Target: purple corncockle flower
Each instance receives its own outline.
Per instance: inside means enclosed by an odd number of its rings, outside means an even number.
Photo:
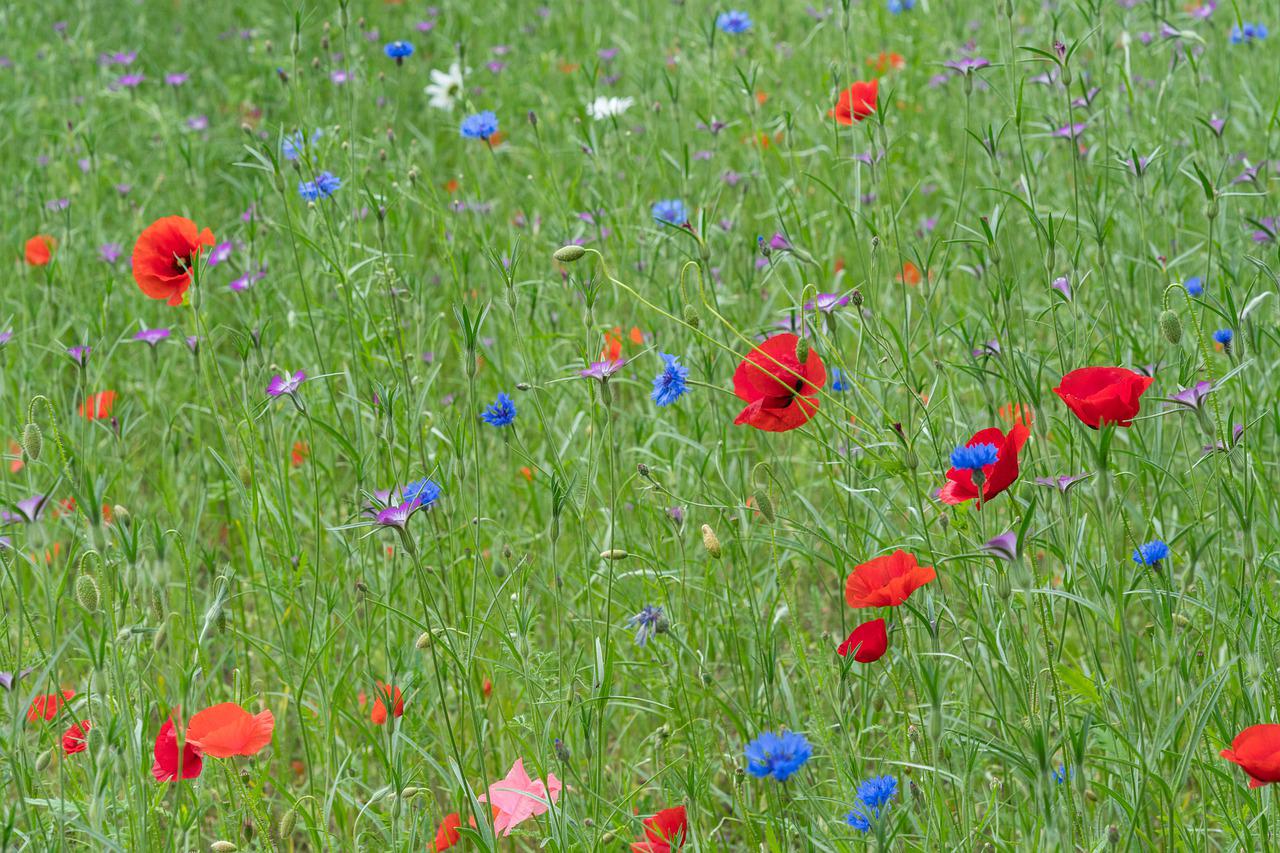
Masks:
[[[140,331],[133,336],[133,340],[145,342],[153,348],[160,342],[169,337],[171,333],[169,328],[156,328],[154,329],[144,329]]]
[[[336,69],[330,73],[330,80],[336,85],[342,85],[346,83],[350,80],[350,74],[348,71],[341,69]]]
[[[1082,97],[1075,98],[1072,102],[1072,106],[1076,108],[1083,109],[1090,107],[1093,101],[1100,92],[1100,87],[1090,87]]]
[[[1215,114],[1206,122],[1211,129],[1212,129],[1216,136],[1221,137],[1225,128],[1226,123],[1226,119],[1218,118]]]
[[[1061,293],[1065,299],[1069,301],[1072,296],[1072,291],[1069,279],[1065,276],[1059,276],[1052,281],[1051,287]]]
[[[1208,394],[1215,390],[1211,382],[1207,381],[1200,381],[1189,388],[1184,389],[1175,394],[1170,395],[1169,402],[1192,411],[1199,411]]]
[[[116,192],[122,196],[127,195],[132,191],[132,185],[125,183],[118,183],[113,186]]]
[[[165,84],[170,86],[177,87],[183,85],[188,81],[189,77],[188,73],[170,73],[165,75],[164,80]]]
[[[197,131],[201,131],[206,130],[209,126],[209,121],[206,115],[197,115],[187,119],[186,125],[190,130]]]
[[[597,51],[597,55],[599,59],[606,63],[612,62],[617,56],[620,51],[616,48],[602,48]]]
[[[685,519],[685,511],[683,507],[676,505],[678,506],[672,506],[667,509],[667,516],[678,526],[682,525]]]
[[[434,30],[436,25],[436,21],[427,20],[418,22],[415,26],[415,29],[420,32],[430,32]]]
[[[1246,160],[1246,166],[1243,172],[1231,181],[1232,185],[1248,182],[1258,182],[1259,170],[1264,168],[1268,164],[1265,160],[1257,164],[1248,165]]]
[[[1013,531],[1009,531],[986,542],[982,547],[985,552],[997,558],[1010,562],[1016,561],[1019,554],[1019,546],[1017,534]]]
[[[958,59],[945,61],[943,65],[962,74],[970,74],[980,69],[985,68],[990,66],[990,62],[986,58],[980,57],[962,57]]]
[[[814,300],[805,303],[804,310],[809,311],[815,310],[830,314],[837,308],[847,306],[850,302],[852,297],[848,294],[818,293]]]
[[[199,343],[199,337],[194,335],[185,337],[185,342],[191,352],[195,355],[198,351]]]
[[[232,291],[239,292],[246,290],[254,284],[263,279],[266,274],[265,267],[261,267],[255,271],[247,271],[229,283],[229,287]]]
[[[1051,135],[1056,138],[1074,139],[1081,135],[1087,127],[1087,123],[1074,123],[1076,124],[1065,125],[1054,130]]]
[[[616,360],[603,360],[590,363],[589,367],[580,371],[579,375],[584,378],[592,378],[600,381],[605,382],[625,364],[625,359],[620,359]]]
[[[137,51],[117,51],[100,55],[99,60],[100,64],[107,65],[111,64],[127,66],[133,63],[137,57]]]
[[[120,244],[116,243],[107,243],[100,246],[98,249],[100,259],[105,263],[110,264],[115,264],[119,259],[122,253],[122,248]]]
[[[1189,10],[1190,17],[1203,20],[1209,18],[1217,8],[1217,0],[1208,0],[1208,2]]]
[[[70,200],[66,198],[50,199],[45,205],[46,209],[52,211],[57,211],[66,210],[70,205]]]
[[[48,502],[48,496],[38,494],[17,502],[13,505],[17,510],[16,514],[0,508],[0,521],[11,524],[19,523],[24,524],[30,524],[39,521]]]
[[[1068,491],[1078,483],[1083,481],[1091,477],[1092,473],[1083,473],[1076,475],[1065,475],[1054,477],[1039,477],[1035,479],[1035,484],[1052,488],[1065,495]]]
[[[1233,429],[1230,441],[1230,446],[1226,446],[1220,441],[1216,441],[1212,444],[1202,446],[1202,455],[1206,456],[1216,452],[1229,452],[1235,445],[1239,443],[1245,429],[1244,424],[1236,424]]]
[[[265,391],[272,397],[278,397],[286,395],[293,396],[307,377],[304,371],[298,371],[289,376],[273,375]]]
[[[1000,354],[1002,350],[997,339],[992,339],[971,350],[971,355],[976,358],[996,356]]]
[[[135,88],[141,84],[145,79],[145,75],[141,73],[131,73],[120,76],[113,85],[115,89],[130,88]]]
[[[11,691],[14,684],[34,671],[33,668],[26,668],[15,673],[7,671],[0,671],[0,687],[2,687],[7,691]],[[8,540],[5,540],[5,547],[13,547],[8,544]]]
[[[79,367],[83,367],[87,364],[87,360],[93,349],[87,345],[75,345],[67,349],[67,354],[73,362]]]
[[[211,267],[218,265],[228,259],[234,249],[234,244],[229,241],[217,244],[210,253],[208,259],[208,266]]]
[[[775,232],[769,240],[768,245],[771,250],[778,251],[790,250],[792,246],[785,236],[780,233]]]
[[[378,525],[385,527],[392,527],[401,531],[405,530],[408,520],[423,504],[418,500],[409,500],[396,505],[390,506],[377,512],[375,520]]]
[[[0,346],[7,344],[11,340],[13,335],[13,331],[11,329],[0,332]]]

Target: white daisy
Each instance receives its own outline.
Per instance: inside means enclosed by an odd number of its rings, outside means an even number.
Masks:
[[[430,106],[440,109],[451,110],[462,93],[464,82],[464,74],[470,74],[471,68],[464,71],[459,63],[453,62],[447,72],[436,70],[430,70],[431,83],[425,87],[425,92],[429,97]]]
[[[596,120],[601,120],[622,115],[633,105],[634,99],[630,97],[614,97],[600,96],[586,106],[586,110],[589,116]]]

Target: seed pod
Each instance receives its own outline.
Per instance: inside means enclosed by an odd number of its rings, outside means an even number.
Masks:
[[[714,558],[719,559],[722,553],[721,544],[716,534],[710,525],[704,524],[701,528],[703,545],[710,556]]]
[[[22,451],[30,461],[37,461],[41,454],[43,443],[42,432],[36,423],[28,422],[24,429],[21,440]]]
[[[214,853],[235,853],[239,849],[234,843],[223,840],[213,842],[210,846],[210,850]]]
[[[563,263],[572,263],[578,261],[586,254],[586,250],[580,246],[571,244],[562,247],[554,252],[553,256],[556,261]]]
[[[619,560],[624,559],[629,555],[624,549],[611,549],[603,552],[599,555],[602,559],[611,560]]]
[[[82,607],[89,612],[95,612],[98,607],[100,595],[98,584],[92,575],[86,574],[80,574],[75,583],[75,596]]]
[[[36,772],[43,772],[50,764],[52,760],[53,754],[51,750],[44,750],[38,755],[34,764],[34,768]]]
[[[433,638],[431,633],[424,631],[418,637],[415,643],[415,648],[421,651],[428,649],[431,645]]]
[[[1171,344],[1176,345],[1180,343],[1182,336],[1182,327],[1180,319],[1176,313],[1169,309],[1164,309],[1159,316],[1159,328],[1164,338]]]
[[[700,327],[700,317],[693,305],[686,304],[683,309],[683,321],[692,328],[696,329]]]

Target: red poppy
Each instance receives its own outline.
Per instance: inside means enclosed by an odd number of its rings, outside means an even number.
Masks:
[[[647,840],[632,843],[631,848],[632,853],[669,853],[674,850],[679,850],[684,843],[687,831],[687,815],[685,806],[678,806],[660,811],[642,822]]]
[[[185,741],[213,758],[225,758],[238,755],[252,756],[270,743],[274,727],[274,719],[270,710],[264,710],[255,716],[234,703],[221,703],[195,714],[188,723]]]
[[[75,695],[75,691],[68,689],[63,689],[60,694],[48,694],[36,696],[32,701],[27,712],[27,721],[33,723],[41,720],[50,721],[54,719],[62,706]]]
[[[290,455],[290,460],[293,467],[300,467],[310,455],[310,448],[307,442],[299,440],[292,447]]]
[[[905,58],[901,55],[895,52],[891,52],[887,53],[882,51],[877,57],[871,57],[866,60],[867,65],[874,68],[878,73],[883,73],[891,68],[895,70],[900,70],[905,67]]]
[[[1010,403],[999,406],[998,413],[1002,420],[1010,424],[1021,424],[1029,429],[1034,421],[1034,410],[1029,404],[1017,403]]]
[[[88,396],[78,409],[79,414],[87,420],[106,419],[110,416],[117,394],[112,390],[106,390]]]
[[[905,261],[900,272],[894,277],[897,282],[905,283],[911,286],[916,286],[921,282],[922,278],[921,272],[917,266],[910,261]]]
[[[201,231],[191,220],[178,216],[169,216],[157,220],[147,227],[138,238],[132,254],[133,274],[140,289],[150,298],[165,300],[172,306],[180,305],[191,281],[190,271],[203,248],[215,246],[215,238],[207,227]]]
[[[969,447],[985,444],[994,445],[997,449],[997,458],[995,462],[982,468],[983,482],[979,507],[1005,490],[1016,480],[1019,474],[1018,454],[1029,436],[1029,430],[1021,424],[1015,424],[1007,434],[995,427],[981,430],[973,435],[964,446]],[[971,470],[952,467],[946,473],[947,483],[938,491],[938,497],[944,504],[956,505],[979,497],[979,488],[974,484]]]
[[[1236,736],[1230,748],[1221,751],[1220,756],[1238,765],[1250,776],[1250,787],[1255,788],[1280,781],[1280,724],[1259,724],[1245,729]]]
[[[856,567],[847,578],[845,595],[848,605],[855,608],[887,606],[894,607],[903,604],[915,590],[937,578],[933,567],[919,565],[915,556],[897,549],[893,554],[877,557]]]
[[[1152,378],[1121,367],[1090,367],[1074,370],[1064,376],[1054,391],[1083,423],[1096,430],[1103,424],[1111,423],[1124,427],[1129,427],[1140,408],[1140,397],[1153,382]]]
[[[434,850],[438,853],[453,847],[459,842],[461,837],[458,829],[461,825],[460,814],[452,813],[445,817],[439,826],[434,840]]]
[[[182,744],[180,749],[175,723],[171,717],[165,721],[158,733],[154,744],[152,774],[158,782],[168,782],[197,778],[202,772],[201,750],[189,742]]]
[[[62,738],[62,744],[65,755],[70,755],[85,751],[87,734],[91,727],[91,722],[87,719],[71,725],[64,734]]]
[[[49,235],[39,234],[29,239],[25,245],[25,261],[32,266],[45,266],[50,262],[53,250],[56,246],[56,239]]]
[[[788,431],[807,423],[819,407],[817,392],[825,385],[826,374],[822,359],[811,349],[802,366],[796,355],[799,340],[794,334],[786,333],[774,336],[755,348],[738,366],[733,377],[735,394],[748,404],[735,419],[735,425],[748,424],[758,429],[775,432]]]
[[[386,724],[388,717],[388,709],[383,700],[383,695],[392,705],[392,715],[398,718],[403,716],[404,706],[401,689],[395,686],[378,682],[378,691],[380,695],[374,701],[371,714],[371,719],[374,724],[379,725]]]
[[[864,623],[853,629],[845,641],[840,644],[837,651],[840,656],[848,656],[851,652],[858,663],[872,663],[880,659],[887,652],[888,638],[885,619],[879,618]]]
[[[870,81],[857,81],[840,93],[837,103],[828,114],[834,117],[839,124],[850,125],[863,120],[876,111],[878,95],[878,78]]]

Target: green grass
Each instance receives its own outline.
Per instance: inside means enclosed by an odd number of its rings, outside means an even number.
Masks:
[[[741,36],[715,30],[716,5],[657,2],[439,4],[434,30],[421,4],[51,2],[2,8],[1,235],[11,262],[0,299],[3,505],[49,495],[39,521],[4,525],[0,669],[34,669],[0,697],[0,849],[58,849],[425,850],[445,813],[461,812],[467,850],[622,850],[644,836],[641,819],[671,805],[688,808],[688,850],[1270,849],[1276,797],[1218,755],[1244,727],[1277,721],[1277,276],[1275,170],[1234,179],[1277,155],[1277,42],[1229,43],[1237,20],[1279,25],[1267,4],[1224,3],[1205,20],[1174,4],[928,2],[895,16],[878,0],[806,14],[801,3],[742,3],[755,24]],[[829,373],[815,418],[789,433],[735,426],[734,370],[762,334],[801,320]],[[253,757],[206,759],[199,780],[164,785],[151,778],[152,744],[164,719],[226,702],[275,714],[273,743]],[[950,452],[1014,403],[1035,412],[1017,483],[980,510],[938,502]],[[166,215],[185,215],[235,247],[223,263],[202,266],[182,307],[146,298],[127,265],[141,230]],[[1086,429],[1050,389],[1076,367],[1160,365],[1132,428]],[[848,608],[844,580],[857,565],[902,548],[938,576],[893,610]],[[566,786],[551,810],[495,841],[481,794],[516,762]],[[781,728],[806,735],[814,756],[785,784],[746,773],[745,744]],[[400,535],[370,524],[372,493],[429,476],[444,493]],[[882,50],[906,62],[881,74],[879,112],[850,128],[827,117],[842,88],[873,77]],[[845,823],[864,778],[894,775],[898,794],[867,834]],[[887,655],[867,665],[834,654],[853,626],[879,615],[891,622]],[[648,398],[664,352],[690,367],[690,393],[661,409]],[[423,88],[461,54],[471,73],[454,110],[431,108]],[[578,376],[617,326],[628,363],[605,385]],[[385,681],[403,689],[404,716],[378,727],[359,700]],[[495,111],[505,137],[495,146],[460,137],[463,116]],[[1220,383],[1199,417],[1161,400],[1201,379]],[[77,695],[51,722],[26,721],[32,698],[67,687]],[[639,646],[626,621],[649,604],[664,608],[665,630]],[[332,198],[306,203],[296,186],[325,169],[344,181]],[[970,41],[990,65],[967,80],[942,66]],[[635,98],[624,115],[594,121],[585,108],[597,95]],[[295,402],[265,393],[274,373],[307,372]],[[1012,529],[1021,536],[1017,561],[994,560],[982,544]],[[23,244],[38,233],[57,240],[50,265],[26,265]],[[478,420],[501,390],[519,413],[505,429]],[[1134,548],[1160,538],[1173,552],[1155,571],[1132,561]],[[690,228],[655,223],[650,206],[683,199]],[[829,316],[800,310],[818,292],[858,295]],[[111,420],[80,416],[87,394],[115,391]],[[90,719],[87,750],[64,756],[62,733]],[[320,133],[295,162],[281,157],[283,138]],[[1093,473],[1064,496],[1034,478]],[[794,247],[762,258],[756,239],[779,233]],[[551,254],[577,238],[591,251],[562,265]],[[417,46],[399,67],[382,50],[396,38]],[[152,351],[132,336],[152,326],[173,329]],[[241,293],[230,282],[265,265],[265,276]],[[1180,341],[1161,335],[1163,310],[1176,314]],[[1202,450],[1245,425],[1228,454]],[[99,56],[129,49],[133,65],[104,64]],[[1206,288],[1194,299],[1179,284],[1195,275]],[[82,370],[64,350],[93,346]],[[1076,144],[1053,131],[1084,122]],[[1210,335],[1235,330],[1228,353]]]

